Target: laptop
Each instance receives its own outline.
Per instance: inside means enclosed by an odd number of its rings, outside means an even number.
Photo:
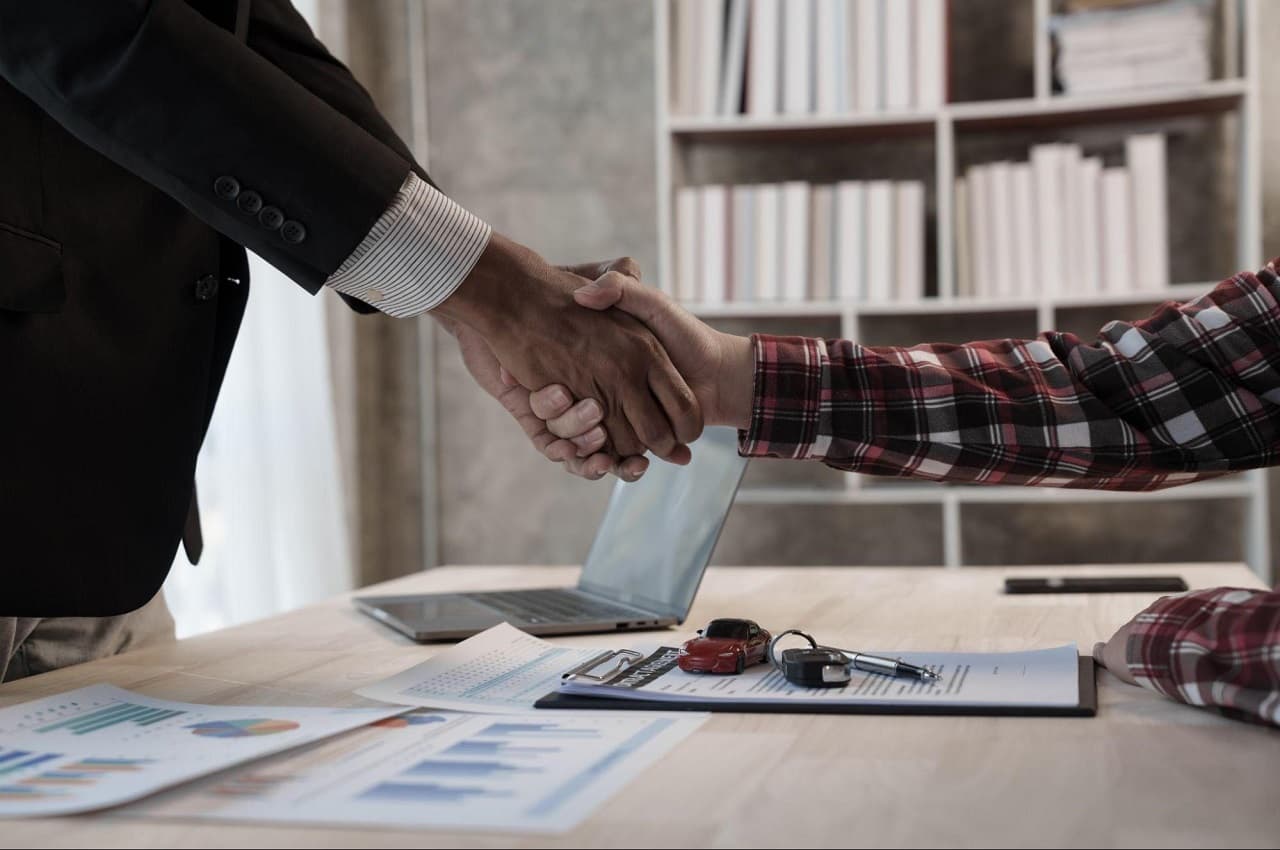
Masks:
[[[684,622],[711,557],[748,461],[738,456],[736,429],[709,427],[691,447],[693,458],[685,467],[654,461],[640,482],[616,484],[576,587],[355,598],[357,609],[418,641],[454,640],[468,637],[505,621],[531,634],[551,635],[668,627]]]

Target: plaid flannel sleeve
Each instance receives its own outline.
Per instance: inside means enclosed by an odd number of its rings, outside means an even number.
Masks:
[[[816,459],[843,470],[957,482],[1148,490],[1280,461],[1280,281],[1273,263],[1259,273],[1240,273],[1193,302],[1164,304],[1143,322],[1109,322],[1091,345],[1073,334],[1050,332],[1036,339],[872,348],[846,341],[760,335],[753,337],[755,356],[753,413],[749,428],[739,436],[743,455]]]
[[[1219,588],[1159,599],[1134,619],[1126,647],[1128,668],[1140,684],[1176,700],[1194,705],[1217,708],[1229,716],[1280,726],[1280,592],[1227,588]]]

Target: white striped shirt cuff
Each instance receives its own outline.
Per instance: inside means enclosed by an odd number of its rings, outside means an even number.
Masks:
[[[365,302],[384,313],[399,318],[416,316],[435,308],[445,301],[469,274],[488,243],[492,232],[490,227],[410,171],[395,199],[364,239],[325,284],[333,289]]]

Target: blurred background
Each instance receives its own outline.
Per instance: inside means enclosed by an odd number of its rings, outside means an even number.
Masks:
[[[1188,298],[1280,251],[1271,235],[1280,219],[1280,159],[1265,156],[1280,136],[1280,73],[1259,51],[1280,39],[1280,4],[1250,0],[1067,0],[311,0],[295,3],[331,51],[347,63],[445,192],[500,231],[560,263],[634,255],[651,283],[668,289],[713,324],[729,330],[848,337],[873,345],[1030,336],[1050,327],[1091,336],[1108,320],[1142,318],[1161,300]],[[329,293],[313,299],[258,261],[248,316],[197,472],[208,545],[200,567],[179,559],[165,589],[183,635],[221,627],[441,564],[580,564],[613,484],[575,480],[534,452],[513,420],[469,379],[451,338],[424,321],[355,316]],[[862,479],[816,465],[753,460],[713,562],[752,565],[981,565],[1244,560],[1270,578],[1276,473],[1249,474],[1149,496],[993,488],[984,490]]]

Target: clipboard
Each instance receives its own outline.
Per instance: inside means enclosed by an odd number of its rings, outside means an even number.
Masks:
[[[943,705],[915,704],[909,705],[867,704],[839,704],[828,702],[802,703],[773,703],[710,701],[667,701],[607,698],[551,692],[534,703],[536,709],[723,712],[738,713],[864,714],[871,715],[1070,717],[1096,717],[1098,705],[1094,658],[1083,654],[1078,660],[1078,704],[1073,706],[1023,706]],[[603,678],[595,673],[601,665],[613,663],[612,671],[629,662],[629,657],[621,658],[609,651],[566,673],[564,677],[577,676],[594,680]]]

